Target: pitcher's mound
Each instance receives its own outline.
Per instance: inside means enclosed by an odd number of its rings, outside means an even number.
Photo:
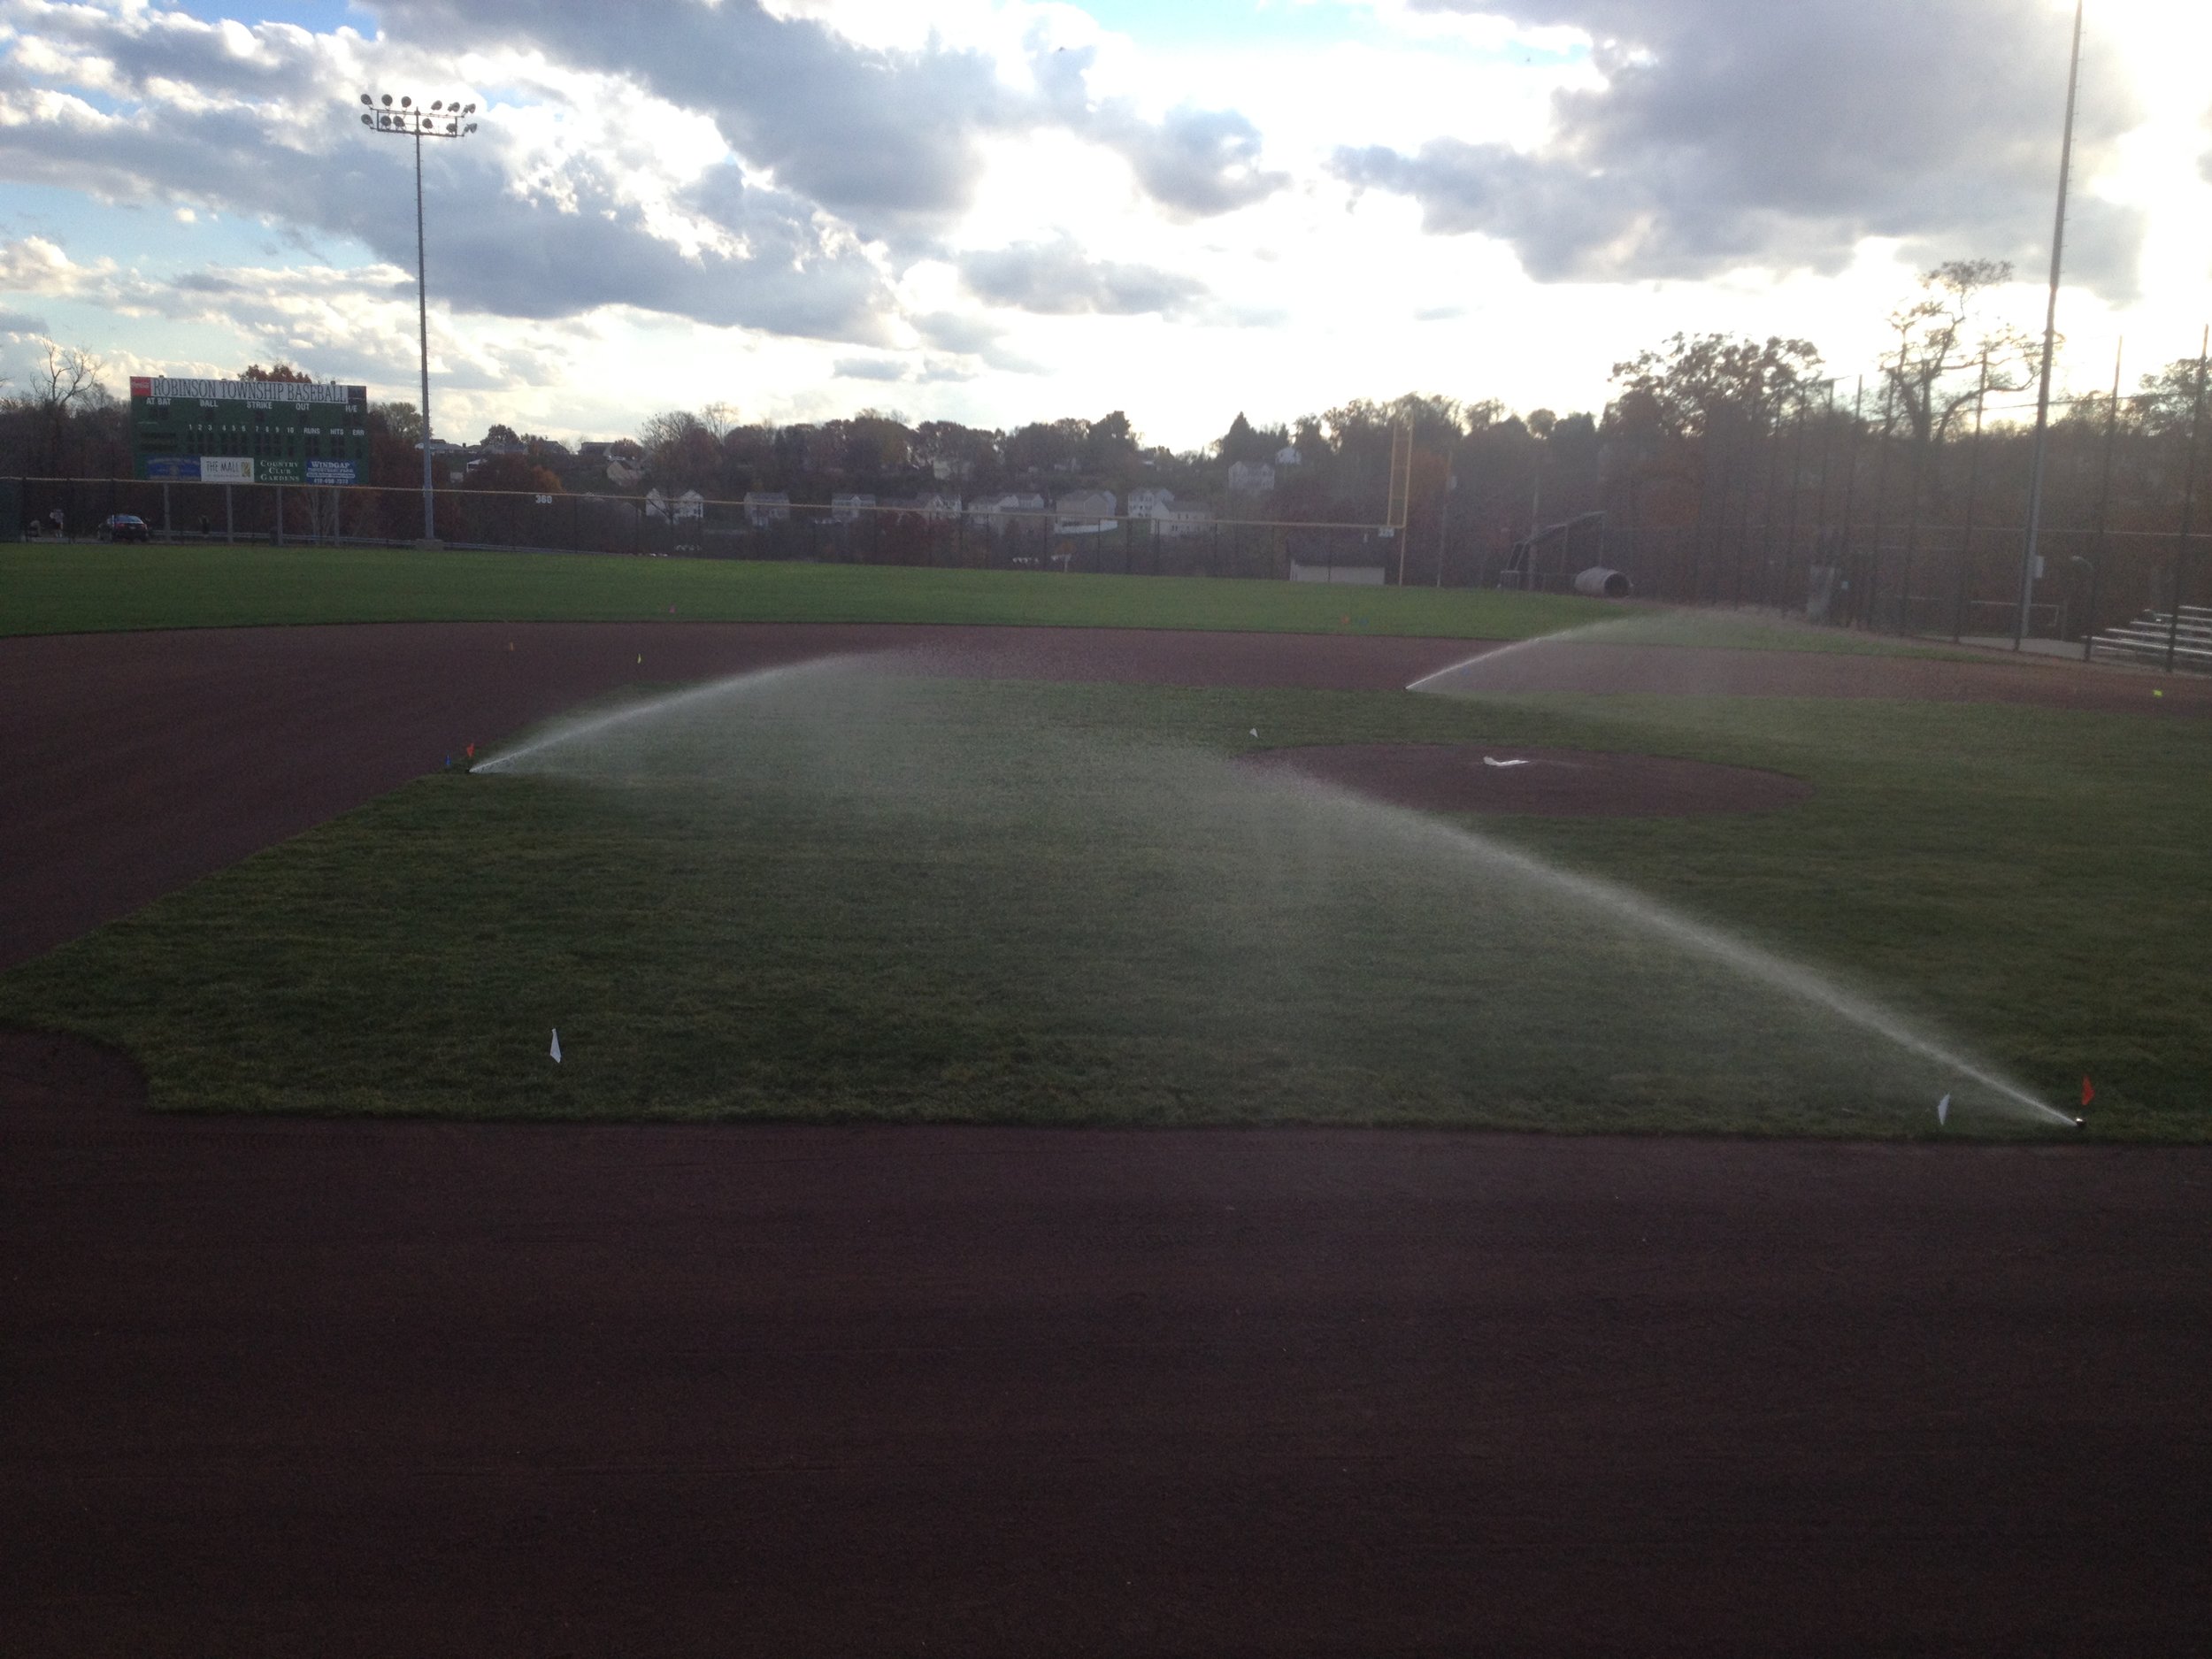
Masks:
[[[1241,756],[1238,763],[1264,774],[1311,779],[1395,804],[1437,812],[1537,815],[1662,816],[1772,811],[1810,797],[1811,785],[1781,773],[1642,755],[1499,746],[1363,744],[1283,749]]]

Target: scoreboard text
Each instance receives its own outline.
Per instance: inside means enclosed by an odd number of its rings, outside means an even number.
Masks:
[[[139,376],[130,380],[131,427],[135,475],[148,480],[351,486],[364,481],[367,472],[367,388],[357,385],[173,379]]]

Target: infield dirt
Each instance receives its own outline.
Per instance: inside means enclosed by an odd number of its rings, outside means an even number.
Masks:
[[[0,639],[0,755],[8,757],[9,787],[0,797],[0,968],[6,967],[381,794],[523,727],[629,683],[687,681],[843,652],[900,650],[918,672],[1001,678],[1202,686],[1394,690],[1470,657],[1466,641],[1244,634],[925,626],[674,623],[666,625],[466,624],[210,630]],[[2109,668],[1563,643],[1518,647],[1509,660],[1466,677],[1470,687],[2012,702],[2178,715],[2212,711],[2212,686]]]
[[[0,1624],[10,1653],[1947,1653],[2187,1652],[2212,1640],[2211,1156],[2200,1150],[1948,1148],[1317,1131],[1147,1132],[423,1125],[153,1118],[128,1063],[77,1043],[0,1035],[0,1335],[8,1371],[0,1427]],[[0,960],[12,961],[515,728],[627,680],[692,679],[886,639],[931,647],[953,672],[1215,684],[1397,686],[1465,654],[1453,642],[674,626],[311,630],[5,642],[0,727],[12,785],[0,808]],[[2141,706],[2139,677],[1905,661],[1769,658],[1764,690],[1798,695],[1980,695]]]

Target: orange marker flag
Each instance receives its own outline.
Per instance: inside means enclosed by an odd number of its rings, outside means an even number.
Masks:
[[[2092,1103],[2094,1098],[2094,1087],[2090,1079],[2085,1073],[2082,1080],[2081,1104],[2085,1107]]]
[[[476,746],[472,742],[465,746],[465,752],[469,759],[472,760]]]

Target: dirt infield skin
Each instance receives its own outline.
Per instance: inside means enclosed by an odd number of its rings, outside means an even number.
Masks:
[[[152,1117],[127,1062],[49,1037],[0,1037],[0,1653],[43,1654],[2167,1654],[2212,1645],[2212,1158],[2194,1149],[1982,1148],[1337,1132],[1145,1132],[407,1125]],[[0,643],[0,890],[10,961],[403,780],[442,756],[637,676],[685,679],[921,631],[692,627],[300,630]],[[1013,634],[977,641],[927,631],[956,670],[1240,684],[1402,684],[1465,653],[1448,642]],[[1806,694],[2135,697],[2137,676],[2071,693],[2038,670],[1809,658],[1772,671]]]

